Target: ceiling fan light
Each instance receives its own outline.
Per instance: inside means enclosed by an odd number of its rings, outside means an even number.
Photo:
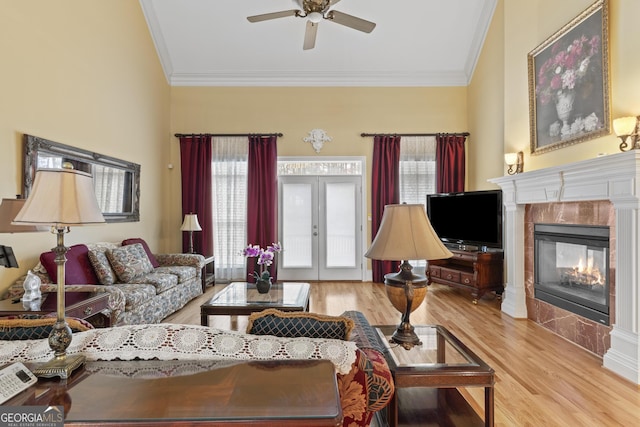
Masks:
[[[316,24],[320,22],[323,18],[323,16],[321,13],[317,12],[312,12],[308,14],[307,17],[311,22]]]

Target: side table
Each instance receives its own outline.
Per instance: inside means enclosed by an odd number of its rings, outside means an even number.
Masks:
[[[106,315],[102,312],[108,310],[109,294],[106,292],[101,292],[81,300],[65,307],[65,316],[79,318],[88,321],[97,327],[108,327],[112,326],[113,320],[112,315]],[[42,310],[38,307],[31,308],[19,300],[15,303],[13,299],[0,300],[0,316],[15,316],[24,314],[48,315],[55,311],[47,310]],[[41,303],[45,301],[48,294],[43,294]]]
[[[385,358],[393,375],[396,391],[388,407],[388,425],[394,427],[398,425],[410,425],[427,420],[434,421],[428,425],[455,426],[477,426],[494,427],[494,370],[490,367],[445,328],[439,325],[414,325],[416,333],[422,342],[409,350],[389,341],[397,326],[376,326],[380,340],[385,348]],[[479,417],[458,391],[456,387],[484,387],[484,421]],[[409,413],[413,418],[408,420],[401,419]]]
[[[202,270],[202,286],[203,294],[206,290],[206,286],[213,286],[215,283],[215,256],[210,256],[205,258],[205,262],[204,266]]]

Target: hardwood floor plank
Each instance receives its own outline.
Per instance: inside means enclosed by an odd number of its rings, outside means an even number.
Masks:
[[[430,287],[425,301],[411,316],[411,324],[441,324],[447,328],[496,371],[495,397],[495,425],[499,427],[528,426],[560,427],[571,426],[640,426],[640,388],[602,367],[601,358],[528,320],[514,319],[500,311],[500,300],[488,294],[475,305],[471,303],[471,295],[463,291],[435,284]],[[354,282],[312,282],[309,311],[337,316],[348,309],[362,311],[371,324],[399,324],[401,315],[391,305],[382,284]],[[190,302],[186,307],[164,320],[171,323],[200,324],[200,305],[225,286],[217,285],[208,289],[206,294]],[[242,330],[246,328],[246,316],[232,320],[227,316],[213,316],[210,321],[211,327]],[[484,414],[484,397],[483,388],[468,388],[461,391],[477,413]]]

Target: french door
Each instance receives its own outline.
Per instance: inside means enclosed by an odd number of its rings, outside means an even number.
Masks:
[[[283,250],[278,256],[278,280],[362,280],[363,263],[362,256],[362,231],[361,176],[279,176],[279,232]]]

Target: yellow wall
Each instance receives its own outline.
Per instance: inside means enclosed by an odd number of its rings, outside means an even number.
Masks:
[[[477,64],[468,91],[469,130],[473,143],[468,145],[468,190],[482,190],[498,187],[487,182],[488,179],[503,175],[504,120],[503,115],[505,101],[504,96],[504,51],[503,47],[504,33],[504,16],[501,1],[499,0]]]
[[[73,228],[64,241],[68,245],[90,241],[117,241],[127,237],[144,236],[154,248],[164,249],[167,233],[180,234],[166,228],[162,212],[163,181],[168,178],[166,166],[170,154],[164,145],[169,143],[169,128],[170,90],[163,73],[138,2],[130,0],[89,1],[83,0],[0,0],[0,135],[0,168],[2,175],[0,182],[0,197],[10,198],[22,192],[22,134],[30,134],[135,162],[141,164],[141,221],[137,223],[113,224]],[[0,268],[0,290],[4,289],[36,263],[40,253],[55,246],[55,236],[45,233],[0,234],[0,244],[13,247],[20,265],[19,269]]]
[[[515,0],[499,0],[491,31],[495,31],[495,38],[490,34],[485,45],[469,91],[469,117],[470,129],[479,145],[483,147],[499,135],[498,121],[502,121],[504,152],[523,150],[525,155],[525,171],[533,170],[596,157],[600,153],[618,153],[619,138],[610,135],[539,155],[530,155],[528,79],[527,74],[527,54],[592,4],[594,0],[539,0],[533,1]],[[610,0],[609,14],[610,46],[610,92],[612,118],[640,114],[640,30],[636,22],[640,14],[640,2],[633,0]],[[491,97],[491,91],[503,97],[503,103]],[[477,173],[482,174],[482,164],[478,164]],[[504,78],[503,88],[499,82],[500,77]],[[505,54],[500,62],[500,51]],[[472,156],[474,161],[478,161],[478,156]]]
[[[278,155],[283,156],[365,156],[367,165],[366,177],[370,187],[373,139],[360,137],[361,133],[463,132],[467,130],[466,87],[440,88],[209,88],[173,87],[172,92],[172,133],[222,133],[281,132],[285,135],[278,140]],[[175,226],[179,227],[180,215],[180,172],[178,167],[173,172],[171,199],[179,201],[173,205],[171,213]],[[333,139],[327,142],[319,154],[304,139],[313,128],[322,128]],[[171,153],[171,161],[179,166],[179,143],[175,138]],[[367,189],[366,196],[369,201],[371,192]]]

